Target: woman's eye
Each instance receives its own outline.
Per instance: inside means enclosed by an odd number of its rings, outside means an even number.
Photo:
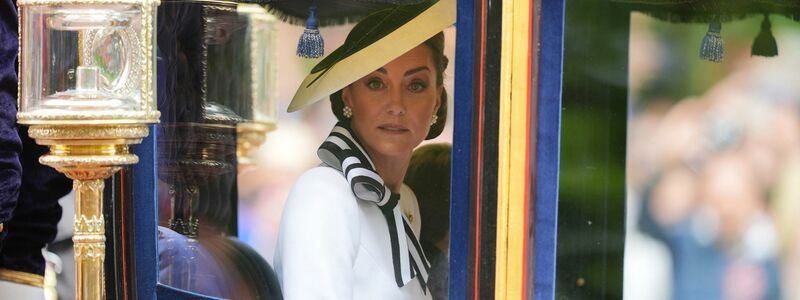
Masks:
[[[373,89],[374,90],[379,89],[383,87],[383,82],[377,79],[372,79],[368,81],[367,82],[366,84],[369,89]]]
[[[418,81],[414,81],[416,82],[412,82],[409,86],[408,89],[413,92],[420,92],[424,90],[427,86],[425,83]]]

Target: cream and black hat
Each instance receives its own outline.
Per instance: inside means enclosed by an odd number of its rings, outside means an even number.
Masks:
[[[365,18],[352,29],[344,44],[327,56],[315,66],[304,80],[296,92],[287,110],[293,112],[322,99],[376,70],[419,45],[456,22],[456,0],[429,1],[408,5],[399,5],[374,12]]]

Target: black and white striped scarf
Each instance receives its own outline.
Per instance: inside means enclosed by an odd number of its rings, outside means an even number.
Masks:
[[[358,200],[375,202],[387,221],[391,243],[395,279],[398,287],[402,287],[412,280],[417,275],[424,292],[427,293],[427,282],[430,265],[424,254],[419,242],[407,219],[401,212],[399,205],[400,195],[392,193],[376,171],[373,163],[349,127],[340,122],[335,126],[330,134],[317,151],[318,157],[326,164],[342,172],[351,186],[352,192]],[[405,233],[406,240],[401,242],[400,238]]]

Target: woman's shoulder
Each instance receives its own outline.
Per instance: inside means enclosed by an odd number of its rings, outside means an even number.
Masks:
[[[326,166],[317,166],[306,171],[297,179],[290,192],[287,200],[289,204],[294,203],[307,207],[307,205],[313,205],[316,207],[324,207],[334,205],[339,206],[350,203],[355,204],[350,187],[346,179],[340,171]]]
[[[329,186],[336,188],[342,188],[340,187],[348,188],[347,181],[342,172],[333,168],[324,165],[320,165],[303,172],[294,185],[314,185]]]
[[[416,201],[416,196],[413,190],[407,184],[403,183],[399,193],[401,194],[401,197],[413,197]]]

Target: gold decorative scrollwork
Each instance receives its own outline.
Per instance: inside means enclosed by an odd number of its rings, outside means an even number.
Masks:
[[[83,157],[75,156],[71,157],[63,156],[46,155],[39,158],[40,163],[50,166],[63,173],[68,177],[75,180],[89,180],[108,177],[120,169],[122,165],[128,165],[138,163],[138,157],[131,155],[110,157],[93,156]]]
[[[22,124],[56,124],[61,125],[66,124],[85,125],[98,125],[114,123],[119,124],[133,124],[158,123],[160,116],[160,112],[156,111],[113,111],[107,112],[103,111],[97,112],[93,111],[65,112],[62,110],[39,110],[31,112],[19,112],[17,115],[18,122]]]
[[[104,181],[101,177],[88,180],[76,179],[73,183],[73,188],[75,192],[75,225],[73,229],[73,238],[77,276],[76,299],[104,299],[104,284],[105,239],[105,224],[102,212],[103,208],[102,196],[104,187]],[[114,167],[104,168],[108,171]]]
[[[59,172],[63,172],[68,178],[75,180],[89,180],[99,178],[107,178],[116,172],[121,168],[117,167],[97,168],[96,169],[84,170],[73,168],[61,168],[56,168]]]
[[[41,125],[39,126],[32,126],[29,130],[29,135],[35,139],[64,139],[72,137],[90,138],[94,139],[99,138],[135,138],[140,139],[148,135],[149,131],[147,126],[127,126],[123,125],[103,126],[55,126]]]
[[[104,187],[104,182],[99,180],[92,180],[88,181],[78,181],[73,183],[73,188],[76,190],[84,191],[88,191],[94,193],[101,193]]]
[[[116,155],[111,157],[101,156],[70,157],[62,156],[48,155],[40,157],[40,163],[56,167],[63,165],[67,167],[76,165],[99,166],[124,165],[134,164],[138,162],[138,157],[131,154],[129,155]]]
[[[142,41],[149,41],[141,45],[143,51],[140,51],[140,59],[136,60],[139,64],[138,69],[143,72],[141,78],[142,81],[140,94],[142,107],[142,110],[148,112],[153,111],[157,111],[154,106],[156,100],[153,93],[153,87],[155,70],[153,68],[154,64],[143,63],[154,60],[153,47],[153,42],[148,42],[154,38],[154,27],[155,21],[154,16],[157,10],[156,7],[160,4],[160,0],[151,0],[152,2],[145,0],[145,4],[140,7],[143,18],[142,20],[143,24],[141,31],[140,37]],[[158,122],[158,117],[156,117],[154,122]]]
[[[76,262],[78,260],[99,260],[101,263],[104,259],[105,255],[105,243],[92,243],[90,244],[75,244],[74,249]],[[102,266],[98,267],[102,269]]]
[[[75,219],[74,224],[75,231],[80,232],[86,234],[91,234],[95,233],[104,232],[104,228],[105,224],[104,219],[100,216],[94,216],[88,217],[83,215]]]
[[[20,0],[17,2],[18,6],[35,5],[51,5],[74,4],[119,4],[140,5],[147,6],[160,4],[159,0],[115,0]]]

